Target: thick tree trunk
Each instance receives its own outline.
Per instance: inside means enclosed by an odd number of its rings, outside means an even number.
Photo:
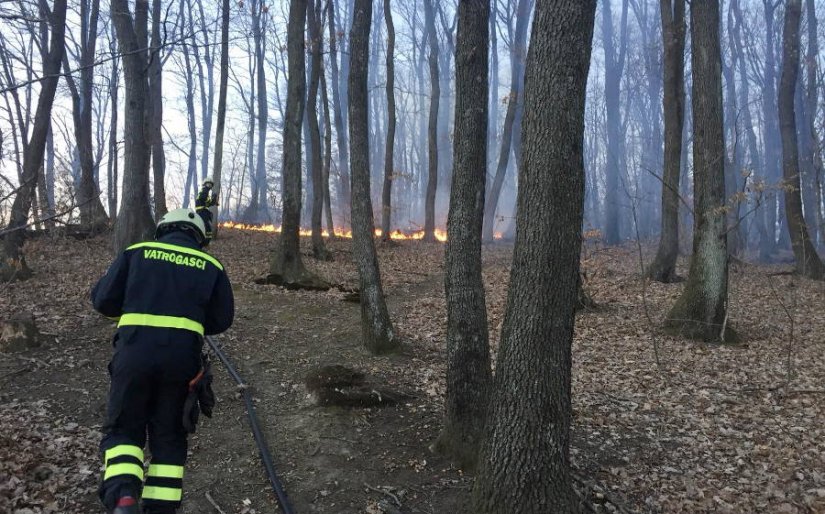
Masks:
[[[435,203],[438,184],[438,118],[440,95],[440,85],[438,55],[439,49],[434,20],[434,13],[433,0],[424,0],[425,22],[429,48],[429,67],[431,92],[428,125],[428,172],[425,202],[424,241],[435,241]]]
[[[693,121],[694,201],[694,236],[689,278],[681,295],[669,313],[666,322],[668,328],[687,337],[709,341],[732,341],[735,335],[727,322],[728,259],[726,239],[724,161],[725,149],[722,115],[723,114],[718,0],[691,3],[691,21],[693,92],[692,99]]]
[[[124,150],[125,158],[122,194],[122,205],[115,224],[113,247],[115,253],[119,253],[129,245],[150,238],[155,230],[149,202],[149,177],[148,173],[149,161],[149,132],[146,120],[146,99],[148,90],[146,53],[142,51],[146,46],[146,27],[148,16],[148,0],[136,0],[134,21],[131,16],[127,0],[112,0],[112,18],[116,29],[123,62],[125,81]]]
[[[684,59],[686,27],[685,22],[685,0],[660,0],[662,24],[662,33],[664,41],[664,77],[663,100],[665,127],[664,167],[662,191],[662,216],[661,236],[656,256],[648,271],[648,276],[653,280],[668,283],[676,281],[676,264],[679,247],[678,223],[679,201],[679,188],[682,146],[682,134],[684,122]]]
[[[221,191],[224,135],[227,105],[227,94],[229,67],[229,31],[230,9],[229,0],[222,0],[221,37],[220,78],[214,159],[213,171],[214,189],[214,197],[220,199]],[[213,225],[213,237],[217,237],[219,228],[219,218],[218,205],[216,204],[210,208],[212,215],[212,219],[216,221]]]
[[[495,386],[490,407],[488,436],[482,450],[481,466],[474,488],[474,511],[480,514],[577,513],[580,506],[572,486],[569,455],[570,442],[572,345],[579,265],[584,194],[583,136],[586,86],[596,8],[596,0],[550,0],[537,3],[525,73],[524,146],[519,173],[518,223],[507,303],[496,369]]]
[[[803,276],[818,280],[825,280],[825,266],[819,257],[809,235],[807,225],[803,216],[796,122],[794,107],[794,96],[798,75],[800,54],[799,30],[801,14],[801,0],[788,0],[786,4],[783,37],[783,61],[778,100],[780,127],[782,143],[785,207],[789,230],[796,262],[796,271]]]
[[[302,160],[301,133],[306,86],[304,29],[306,22],[307,0],[290,0],[290,5],[287,40],[288,68],[287,99],[283,135],[283,197],[282,232],[270,260],[270,274],[279,276],[282,283],[287,285],[300,283],[306,279],[308,275],[302,260],[300,250],[300,229],[302,174],[301,166]]]
[[[322,224],[324,197],[321,140],[318,120],[317,101],[322,64],[323,41],[319,22],[320,12],[316,11],[314,1],[310,0],[307,5],[307,12],[309,32],[309,41],[311,45],[311,65],[309,89],[307,100],[307,117],[311,144],[309,146],[311,153],[310,171],[312,179],[312,189],[311,222],[313,255],[318,260],[328,260],[330,256],[326,248],[322,234]]]
[[[377,354],[393,351],[398,347],[398,340],[394,334],[384,297],[374,239],[374,223],[370,190],[368,120],[367,104],[368,100],[367,85],[368,53],[369,34],[372,15],[372,0],[355,0],[352,29],[350,35],[349,110],[352,171],[351,176],[352,194],[351,209],[353,237],[353,251],[359,274],[362,330],[364,346],[372,353]]]
[[[43,63],[43,77],[30,139],[25,150],[20,188],[11,207],[10,219],[6,229],[8,233],[4,236],[0,250],[0,281],[8,281],[28,278],[31,274],[22,251],[24,240],[24,228],[27,224],[36,186],[38,172],[42,169],[48,133],[51,123],[51,113],[58,82],[60,69],[64,54],[65,23],[67,7],[66,0],[55,0],[51,14],[48,15],[51,28],[51,39],[47,58]],[[48,16],[45,12],[40,15]]]
[[[387,79],[386,86],[388,121],[386,139],[384,166],[384,175],[382,193],[382,239],[386,241],[390,239],[392,211],[392,186],[394,171],[394,150],[396,126],[396,109],[394,89],[394,80],[395,76],[394,61],[395,32],[390,4],[390,0],[384,0],[384,14],[387,30],[387,44],[386,59]]]
[[[464,469],[471,469],[475,467],[483,437],[492,378],[484,287],[482,277],[481,242],[487,164],[488,80],[489,0],[470,0],[459,3],[456,60],[455,146],[449,214],[447,224],[448,237],[445,264],[445,289],[447,309],[447,389],[444,428],[435,446]]]
[[[487,195],[485,206],[483,228],[483,240],[492,241],[497,231],[496,215],[499,199],[509,165],[515,128],[521,122],[517,118],[517,112],[522,102],[522,93],[524,76],[524,60],[526,56],[528,27],[532,5],[532,0],[519,0],[516,9],[516,19],[515,40],[511,46],[510,58],[511,82],[502,134],[501,144],[496,172]],[[515,152],[515,158],[519,159],[519,154]]]
[[[342,218],[346,217],[349,213],[349,206],[351,199],[349,171],[350,172],[347,128],[343,116],[342,96],[339,90],[339,75],[337,45],[338,34],[336,27],[335,5],[334,0],[329,0],[327,3],[329,24],[331,83],[334,119],[338,150],[338,170],[340,177],[340,198]]]
[[[165,185],[165,155],[162,131],[163,111],[161,40],[161,0],[153,0],[152,11],[152,23],[151,46],[149,54],[149,94],[148,98],[153,176],[153,193],[155,221],[159,221],[167,212]],[[188,190],[184,192],[188,199]]]

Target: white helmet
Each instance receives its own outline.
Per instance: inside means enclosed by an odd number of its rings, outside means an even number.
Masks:
[[[203,245],[206,240],[206,228],[204,222],[200,216],[190,209],[179,208],[168,212],[160,220],[157,225],[155,236],[156,239],[160,237],[166,232],[170,230],[189,230],[193,231],[199,244]]]
[[[203,183],[203,185],[209,184],[214,185],[214,181],[212,175],[208,175],[204,178]]]

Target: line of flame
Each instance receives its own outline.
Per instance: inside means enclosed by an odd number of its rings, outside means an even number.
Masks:
[[[256,225],[239,223],[228,221],[218,225],[223,228],[279,233],[281,232],[281,227],[271,224]],[[399,230],[395,230],[390,233],[390,238],[394,240],[422,240],[424,237],[424,230],[406,233]],[[444,243],[447,239],[447,234],[445,230],[436,228],[434,236],[439,241]],[[335,229],[335,236],[342,238],[352,238],[352,230],[347,230]],[[312,232],[310,229],[299,229],[300,236],[311,236]],[[379,237],[383,234],[381,229],[375,228],[375,236]],[[329,237],[329,232],[326,230],[322,230],[322,237]],[[494,238],[499,239],[502,237],[502,233],[496,233]]]

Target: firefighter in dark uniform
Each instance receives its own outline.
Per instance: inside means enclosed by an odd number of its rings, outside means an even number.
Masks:
[[[140,512],[137,502],[142,497],[144,514],[173,514],[180,505],[187,448],[187,431],[194,431],[191,412],[184,412],[194,391],[204,392],[202,358],[203,336],[223,332],[231,326],[234,315],[234,299],[230,284],[221,262],[201,250],[206,240],[206,230],[201,218],[191,209],[177,209],[166,214],[158,224],[154,241],[133,245],[122,253],[91,291],[94,310],[119,321],[114,343],[114,354],[109,367],[111,383],[104,434],[101,444],[105,468],[99,495],[108,512],[118,514],[136,514]],[[144,477],[144,450],[147,434],[151,460]],[[206,412],[202,396],[200,410]]]
[[[210,242],[213,236],[212,213],[210,208],[218,205],[218,200],[214,193],[214,182],[212,176],[207,176],[204,180],[200,191],[196,198],[195,203],[196,211],[204,222],[207,244]]]

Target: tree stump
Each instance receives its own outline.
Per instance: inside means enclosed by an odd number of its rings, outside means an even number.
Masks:
[[[0,320],[0,352],[18,352],[40,346],[41,342],[41,335],[36,325],[34,316],[30,313],[21,313],[7,320]]]

